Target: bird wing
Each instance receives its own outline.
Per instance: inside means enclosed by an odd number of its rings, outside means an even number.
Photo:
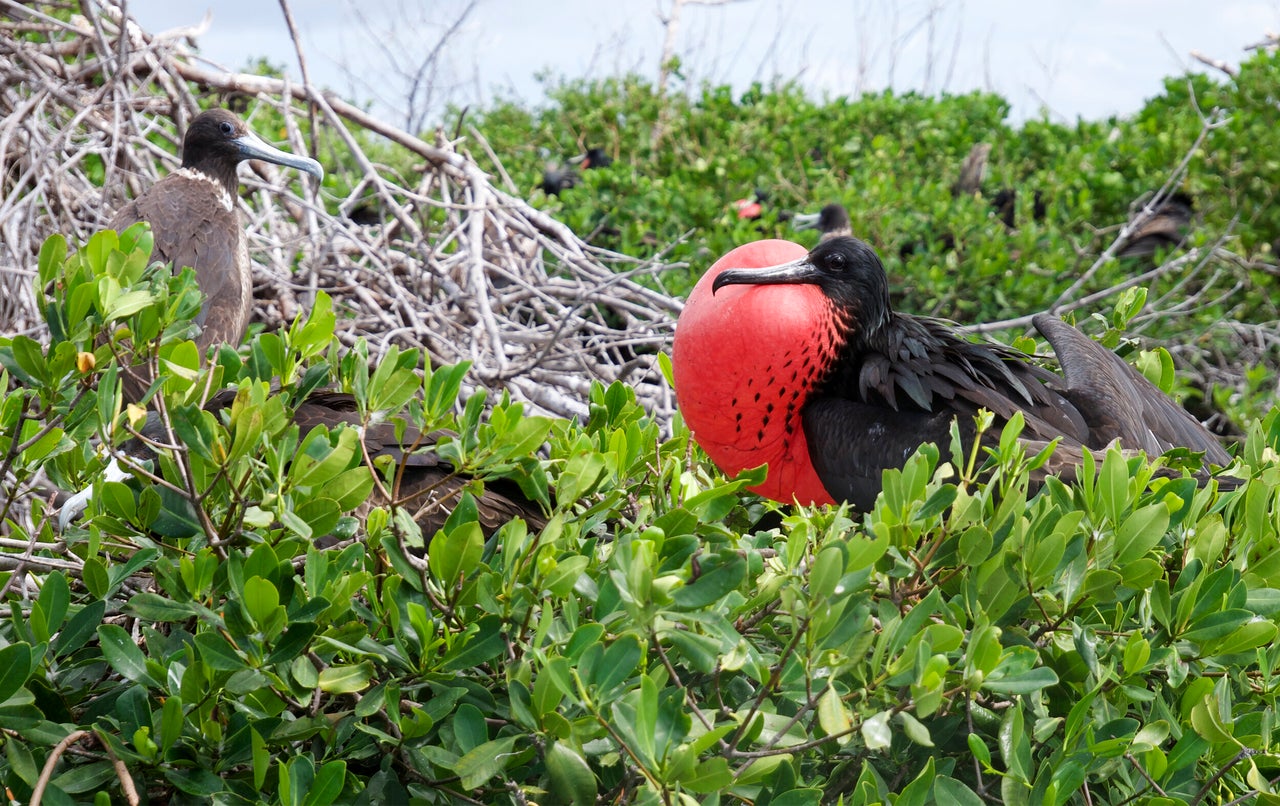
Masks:
[[[925,317],[895,316],[884,329],[882,342],[864,353],[859,369],[856,390],[847,386],[835,395],[869,403],[883,403],[895,410],[944,411],[969,416],[984,407],[1005,422],[1020,411],[1026,420],[1025,435],[1046,440],[1061,436],[1081,443],[1088,435],[1087,425],[1073,403],[1056,390],[1061,381],[1054,374],[1031,363],[1026,355],[1001,345],[985,342],[971,342],[956,336],[950,323]]]
[[[1040,314],[1033,318],[1034,327],[1050,342],[1061,365],[1066,386],[1064,392],[1086,419],[1091,434],[1085,443],[1096,449],[1118,438],[1124,447],[1144,450],[1154,456],[1175,446],[1203,452],[1210,463],[1228,465],[1230,457],[1215,436],[1185,410],[1114,353],[1054,315]]]

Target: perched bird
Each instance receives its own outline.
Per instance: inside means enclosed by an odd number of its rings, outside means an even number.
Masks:
[[[548,164],[543,173],[541,188],[544,193],[549,196],[558,195],[562,191],[576,186],[580,181],[580,177],[576,170],[569,167],[557,167],[552,164]]]
[[[173,264],[175,270],[192,267],[205,301],[195,323],[201,328],[195,341],[202,355],[210,345],[226,342],[237,344],[245,335],[252,308],[252,278],[244,227],[235,206],[239,185],[236,166],[246,159],[256,159],[300,169],[322,180],[324,171],[316,160],[289,154],[266,144],[238,118],[224,109],[211,109],[193,118],[183,139],[182,167],[121,208],[108,225],[119,232],[142,220],[150,223],[154,239],[152,259]],[[125,398],[138,401],[152,381],[147,370],[133,366],[125,371]]]
[[[972,148],[962,163],[959,175],[951,187],[952,197],[969,196],[981,193],[982,186],[986,173],[987,165],[992,148],[991,143],[977,142]]]
[[[569,158],[566,166],[559,166],[549,160],[544,170],[541,188],[546,195],[557,195],[562,191],[577,186],[582,178],[574,166],[583,170],[603,168],[612,164],[613,160],[601,147],[590,147],[582,154]]]
[[[604,168],[610,166],[613,162],[613,160],[602,147],[590,147],[582,154],[569,159],[569,162],[578,166],[584,170]]]
[[[410,508],[426,539],[443,526],[465,488],[474,480],[458,474],[452,465],[438,456],[433,448],[446,432],[424,433],[408,425],[398,437],[395,422],[386,421],[363,424],[354,397],[348,393],[321,391],[312,393],[295,409],[292,420],[299,426],[299,445],[315,427],[334,428],[344,424],[360,429],[365,454],[374,462],[386,456],[397,466],[396,481],[390,492],[397,503]],[[478,520],[484,533],[489,536],[512,518],[521,517],[534,529],[539,529],[548,522],[540,507],[525,496],[513,481],[499,479],[486,481],[483,493],[477,496]],[[158,415],[152,411],[140,432],[145,439],[133,438],[120,449],[136,462],[146,462],[156,458],[150,444],[166,442],[165,430]],[[92,486],[65,501],[59,516],[60,527],[64,530],[82,514],[93,494]],[[204,406],[205,410],[217,415],[235,402],[237,389],[219,391]],[[103,475],[108,481],[128,480],[129,475],[113,460]],[[367,505],[384,505],[388,502],[376,488]]]
[[[852,235],[852,227],[850,217],[846,208],[841,203],[830,203],[823,207],[818,214],[797,214],[792,217],[792,226],[797,229],[816,229],[821,233],[820,240],[826,240],[837,237],[847,237]]]
[[[948,322],[892,311],[886,273],[874,249],[854,237],[826,239],[806,255],[797,243],[767,240],[739,247],[717,262],[697,284],[679,318],[672,354],[677,405],[700,445],[727,474],[768,463],[768,477],[755,490],[778,501],[820,502],[847,501],[864,510],[873,507],[884,469],[899,467],[924,442],[948,445],[953,420],[970,443],[975,436],[974,414],[982,407],[994,413],[999,424],[1021,411],[1026,421],[1022,437],[1032,443],[1060,438],[1066,452],[1103,448],[1117,438],[1123,447],[1157,454],[1176,446],[1204,452],[1209,463],[1227,464],[1231,457],[1202,425],[1118,357],[1058,318],[1041,314],[1034,323],[1052,345],[1064,372],[1061,376],[1033,364],[1024,353],[993,343],[967,341]]]
[[[731,204],[739,219],[746,220],[759,220],[764,213],[764,205],[768,202],[769,196],[767,192],[760,188],[755,188],[751,197],[736,200]]]
[[[1116,257],[1150,257],[1161,249],[1172,249],[1181,245],[1186,238],[1188,228],[1192,219],[1194,202],[1191,196],[1180,190],[1157,202],[1150,216],[1135,227],[1126,244],[1116,253]]]

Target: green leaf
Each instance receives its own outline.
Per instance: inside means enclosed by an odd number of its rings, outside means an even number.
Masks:
[[[463,755],[453,766],[453,771],[461,777],[460,786],[467,791],[473,791],[504,770],[510,757],[515,743],[523,738],[519,736],[509,736],[486,742]]]
[[[958,806],[984,806],[983,800],[966,785],[959,781],[948,776],[942,775],[937,778],[934,783],[935,796],[938,803],[954,804]]]
[[[892,736],[889,726],[889,719],[893,714],[889,711],[881,711],[863,722],[861,729],[862,735],[868,749],[873,750],[881,750],[890,747]]]
[[[352,665],[336,665],[328,667],[320,672],[318,685],[321,690],[334,694],[349,694],[361,691],[368,687],[375,671],[373,662],[368,660]]]
[[[1005,694],[1030,694],[1059,683],[1058,677],[1054,671],[1046,667],[1036,667],[1024,671],[1006,675],[1001,673],[998,669],[983,681],[982,688]]]
[[[236,671],[246,668],[246,662],[239,655],[226,638],[218,632],[198,632],[193,639],[202,660],[214,670],[229,671]]]
[[[643,654],[643,648],[639,638],[632,634],[628,633],[620,636],[605,650],[602,661],[597,668],[594,682],[602,693],[608,692],[619,685],[633,674]]]
[[[70,597],[68,584],[64,575],[58,571],[47,576],[32,611],[29,623],[38,642],[47,643],[55,632],[60,631],[67,613]]]
[[[326,806],[335,802],[342,791],[345,782],[346,772],[346,762],[341,760],[335,760],[322,765],[316,774],[303,802],[307,806]]]
[[[559,801],[577,806],[589,806],[595,803],[598,793],[596,778],[590,767],[585,760],[576,750],[564,743],[552,741],[548,744],[545,756],[547,770],[552,792]]]
[[[55,657],[62,657],[81,649],[95,632],[97,627],[102,621],[106,606],[105,601],[99,600],[87,604],[71,617],[54,642],[53,649]]]
[[[24,643],[14,643],[0,649],[0,703],[4,702],[14,695],[26,682],[31,671],[32,655],[30,644]]]
[[[1115,545],[1116,557],[1115,561],[1118,566],[1122,566],[1139,558],[1161,541],[1168,527],[1170,516],[1167,506],[1161,501],[1138,509],[1125,518],[1117,533]]]
[[[676,590],[672,595],[672,605],[679,609],[694,609],[707,607],[737,589],[745,577],[747,569],[746,560],[737,553],[725,554],[704,562],[701,575],[692,583]]]
[[[97,630],[104,657],[112,668],[128,680],[152,687],[160,687],[147,671],[145,655],[130,636],[122,627],[112,624],[99,625]]]
[[[479,566],[484,547],[483,534],[479,523],[473,521],[459,525],[443,535],[432,539],[428,552],[428,562],[433,573],[447,589],[453,588],[469,575]]]

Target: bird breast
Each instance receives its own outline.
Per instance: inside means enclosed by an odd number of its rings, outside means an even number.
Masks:
[[[752,490],[779,500],[790,500],[792,491],[801,503],[826,503],[832,500],[812,467],[800,414],[810,392],[822,379],[839,343],[827,298],[816,285],[730,285],[712,293],[712,281],[723,269],[758,267],[786,262],[804,254],[803,246],[784,241],[762,241],[732,251],[714,265],[697,283],[679,318],[673,348],[673,370],[678,406],[697,441],[721,469],[729,474],[766,464],[770,467],[766,481]]]

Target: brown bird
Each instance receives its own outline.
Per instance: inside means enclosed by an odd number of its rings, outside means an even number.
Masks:
[[[391,491],[393,498],[415,512],[415,519],[427,540],[442,527],[471,478],[458,474],[455,468],[435,454],[434,445],[449,433],[441,430],[427,434],[408,426],[398,438],[395,423],[384,421],[365,425],[361,431],[366,452],[372,461],[385,456],[404,469],[399,473],[398,486]],[[498,479],[486,481],[483,493],[476,498],[479,522],[485,535],[489,536],[504,524],[516,517],[522,518],[535,530],[546,526],[546,517],[536,503],[528,499],[512,480]],[[355,399],[351,394],[337,392],[317,392],[310,395],[297,409],[293,419],[300,427],[300,442],[314,428],[321,425],[332,429],[344,423],[357,428],[363,425]],[[222,405],[230,405],[236,390],[226,390],[214,398],[230,395]],[[388,503],[375,493],[372,504],[378,505]]]
[[[1185,240],[1193,215],[1194,202],[1191,196],[1178,190],[1155,205],[1151,215],[1134,228],[1127,242],[1116,254],[1117,258],[1132,257],[1150,257],[1160,249],[1168,250],[1180,246]]]
[[[150,224],[154,239],[152,259],[172,264],[176,271],[188,266],[194,269],[197,283],[206,300],[195,321],[201,329],[195,341],[202,355],[212,343],[238,343],[244,338],[252,308],[252,278],[244,227],[235,206],[239,185],[236,166],[246,159],[257,159],[295,168],[323,179],[323,168],[313,159],[288,154],[267,144],[234,115],[222,108],[199,113],[191,122],[183,139],[182,167],[121,208],[108,225],[117,232],[143,220]],[[139,401],[153,381],[146,369],[132,366],[124,371],[126,400]]]

